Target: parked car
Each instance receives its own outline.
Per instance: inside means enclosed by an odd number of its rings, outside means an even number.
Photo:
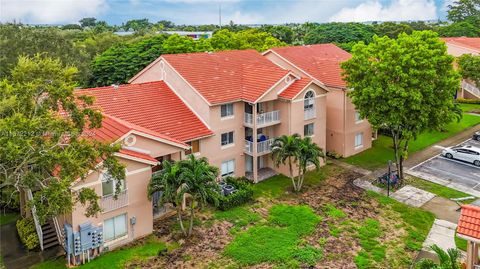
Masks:
[[[473,137],[473,141],[474,140],[480,141],[480,131],[474,133],[472,139]]]
[[[442,151],[442,155],[447,158],[451,159],[455,159],[471,163],[475,165],[476,166],[480,167],[480,148],[472,146],[463,146],[459,147],[454,147],[446,148]]]

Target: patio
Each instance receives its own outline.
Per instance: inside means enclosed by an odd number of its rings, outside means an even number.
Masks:
[[[263,167],[265,168],[260,168],[258,171],[258,181],[256,182],[260,182],[264,180],[274,176],[278,174],[276,171],[271,168],[267,167]],[[253,181],[253,172],[246,172],[245,175],[246,178]]]

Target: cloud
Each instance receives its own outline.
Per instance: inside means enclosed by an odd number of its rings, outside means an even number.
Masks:
[[[389,5],[383,5],[377,0],[375,1],[369,1],[358,5],[352,8],[344,8],[330,18],[329,21],[342,22],[384,21],[395,21],[418,20],[428,20],[437,19],[437,13],[434,1],[428,0],[392,0]]]
[[[80,18],[95,16],[106,10],[108,7],[106,0],[1,0],[1,16],[0,21],[5,22],[10,22],[14,20],[32,24],[76,23]]]

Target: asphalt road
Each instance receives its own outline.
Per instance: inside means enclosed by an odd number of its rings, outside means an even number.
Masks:
[[[410,169],[415,172],[419,172],[441,180],[457,184],[480,192],[480,168],[468,163],[456,160],[451,160],[439,155],[438,155],[433,158],[426,161]],[[461,145],[470,145],[480,147],[480,142],[471,140],[461,143]]]

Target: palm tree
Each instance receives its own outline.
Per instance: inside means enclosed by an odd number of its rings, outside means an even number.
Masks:
[[[191,196],[190,211],[190,223],[187,237],[192,233],[195,208],[194,206],[195,202],[202,208],[206,204],[209,197],[215,200],[215,196],[211,193],[218,191],[219,186],[216,182],[218,175],[218,168],[210,165],[206,158],[197,158],[192,154],[187,157],[187,159],[180,162],[181,171],[180,176],[184,184],[184,191]]]
[[[163,169],[153,175],[149,184],[148,189],[148,196],[151,200],[153,193],[161,191],[162,193],[158,202],[162,204],[167,203],[173,203],[176,209],[180,227],[185,237],[187,234],[183,224],[182,217],[182,205],[186,189],[182,180],[180,176],[181,167],[179,162],[173,163],[165,160],[162,164]]]
[[[446,252],[437,245],[432,245],[430,248],[435,252],[439,260],[439,264],[437,264],[433,261],[429,259],[423,259],[418,262],[416,266],[417,269],[460,269],[459,259],[461,255],[459,249],[449,248]]]
[[[320,158],[324,159],[325,155],[323,151],[317,144],[312,141],[311,137],[306,137],[301,139],[299,143],[299,152],[298,156],[299,168],[299,179],[297,183],[298,190],[301,190],[307,170],[307,167],[311,164],[315,165],[317,172],[320,168]]]
[[[299,158],[299,148],[301,137],[297,133],[292,135],[283,135],[275,139],[272,145],[272,157],[274,161],[276,167],[278,167],[282,164],[284,165],[288,164],[289,170],[289,174],[293,185],[294,191],[299,191],[296,180],[293,173],[293,165],[296,164]]]

